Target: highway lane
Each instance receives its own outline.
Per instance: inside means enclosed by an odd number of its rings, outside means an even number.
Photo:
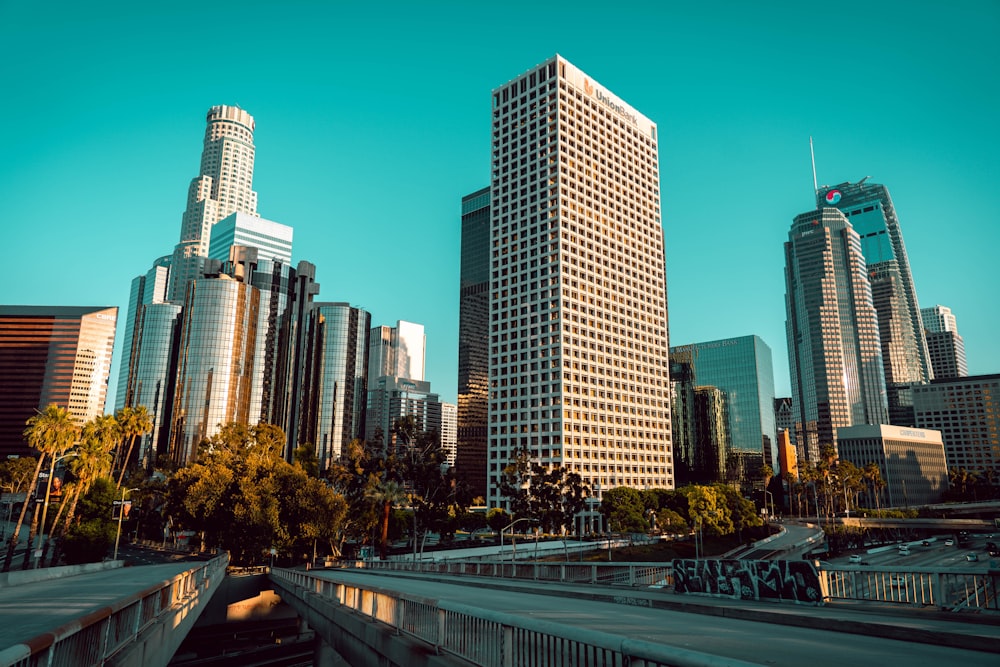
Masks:
[[[437,599],[445,599],[473,606],[666,644],[691,650],[781,667],[821,666],[882,667],[899,664],[915,667],[926,665],[997,666],[997,656],[993,654],[827,630],[823,626],[827,609],[773,604],[773,610],[815,618],[815,627],[811,629],[765,622],[748,621],[646,607],[652,595],[674,595],[637,589],[611,590],[615,602],[541,595],[483,587],[483,583],[471,579],[456,583],[338,570],[314,573],[331,579],[373,585]],[[894,620],[901,628],[917,622],[902,616]],[[858,619],[874,618],[861,613]]]

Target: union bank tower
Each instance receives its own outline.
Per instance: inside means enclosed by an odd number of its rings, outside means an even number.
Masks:
[[[522,453],[544,467],[560,466],[579,473],[591,487],[673,488],[670,432],[668,327],[656,125],[588,75],[557,55],[493,90],[490,201],[489,385],[487,467],[490,507],[502,504],[497,487],[504,467]]]

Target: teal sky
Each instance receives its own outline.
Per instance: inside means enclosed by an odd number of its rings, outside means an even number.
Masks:
[[[456,396],[460,197],[488,184],[491,90],[557,52],[658,124],[662,203],[666,240],[671,345],[757,334],[772,348],[777,392],[789,396],[782,245],[794,216],[813,207],[809,136],[814,137],[819,184],[870,178],[889,187],[900,219],[921,306],[948,305],[957,315],[972,374],[1000,372],[997,185],[1000,181],[1000,1],[814,3],[796,2],[477,2],[375,3],[301,2],[37,3],[0,0],[0,221],[10,251],[0,263],[0,304],[118,305],[124,317],[130,282],[177,243],[188,184],[197,175],[206,111],[214,104],[238,104],[256,117],[256,189],[261,216],[294,227],[294,258],[316,263],[322,301],[347,301],[371,311],[374,325],[409,320],[426,325],[427,378],[446,401]],[[117,346],[108,407],[112,407],[120,350]]]

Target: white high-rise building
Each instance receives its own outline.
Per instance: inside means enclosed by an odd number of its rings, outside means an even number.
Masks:
[[[215,224],[211,229],[207,257],[224,261],[228,260],[230,247],[236,245],[258,248],[258,260],[269,260],[287,265],[291,264],[293,233],[292,227],[241,212],[235,212]]]
[[[211,108],[207,115],[207,125],[199,174],[190,184],[186,209],[183,215],[180,239],[174,251],[171,263],[169,298],[172,302],[182,303],[187,282],[199,276],[209,249],[210,232],[212,225],[235,212],[257,216],[257,193],[252,190],[252,184],[255,150],[253,141],[254,119],[249,113],[239,107],[220,105]]]
[[[579,473],[590,485],[673,488],[670,429],[667,310],[656,125],[558,54],[492,92],[490,321],[488,471],[490,505],[502,504],[497,487],[505,466],[523,452],[542,466],[560,466]]]

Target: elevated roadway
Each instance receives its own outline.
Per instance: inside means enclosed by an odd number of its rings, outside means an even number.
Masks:
[[[485,621],[516,616],[525,627],[539,626],[574,637],[614,635],[632,641],[661,647],[664,655],[676,652],[678,661],[659,664],[720,665],[734,661],[792,667],[808,664],[848,664],[854,667],[884,667],[891,664],[987,666],[995,667],[1000,649],[1000,625],[996,617],[985,619],[938,613],[876,608],[865,612],[834,605],[815,607],[674,595],[665,589],[599,587],[561,583],[501,581],[484,578],[374,573],[357,570],[327,570],[302,573],[275,572],[272,576],[284,596],[306,603],[321,594],[331,598],[330,614],[342,605],[337,599],[360,601],[361,608],[376,595],[397,596],[439,609],[448,617],[457,610]],[[383,621],[402,606],[381,600],[369,603]],[[298,586],[290,584],[298,576]]]
[[[73,567],[30,570],[9,578],[0,589],[0,667],[18,664],[101,664],[154,666],[166,665],[224,577],[228,557],[224,555],[209,561],[162,564],[84,572]]]

